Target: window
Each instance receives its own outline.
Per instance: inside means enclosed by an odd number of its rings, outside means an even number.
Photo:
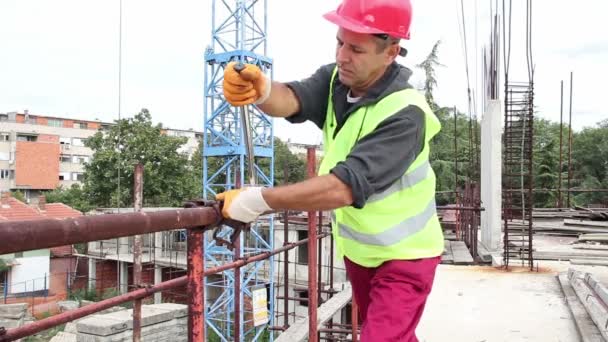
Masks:
[[[60,155],[60,162],[65,163],[70,163],[72,159],[73,158],[69,155]]]
[[[82,164],[87,163],[89,162],[89,158],[88,156],[84,156],[74,155],[72,159],[72,162],[78,164]]]
[[[72,144],[75,146],[84,146],[84,140],[86,139],[80,138],[72,138]]]
[[[37,141],[37,136],[33,135],[17,135],[17,141],[24,141],[33,142]]]
[[[73,128],[83,129],[87,129],[87,123],[85,122],[74,122],[73,124]]]
[[[36,124],[37,122],[37,117],[35,116],[30,115],[26,115],[25,118],[25,122],[29,124]]]
[[[60,137],[60,144],[67,144],[67,145],[71,144],[71,138],[65,137]]]
[[[10,141],[10,133],[2,132],[0,134],[0,142]]]
[[[59,175],[59,180],[67,181],[71,180],[70,175],[70,173],[68,172],[60,172]]]
[[[8,114],[0,114],[0,121],[9,121],[9,117]]]
[[[77,181],[83,181],[84,179],[84,173],[73,172],[72,175],[72,180]]]
[[[48,119],[48,126],[57,127],[63,127],[63,120],[59,119]]]
[[[14,170],[1,169],[0,172],[0,179],[14,179]]]

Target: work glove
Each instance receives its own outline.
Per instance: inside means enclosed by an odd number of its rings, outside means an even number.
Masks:
[[[226,219],[231,219],[245,223],[249,223],[255,220],[259,216],[265,212],[272,210],[265,201],[262,195],[262,187],[249,187],[245,188],[230,190],[216,195],[216,201],[223,201],[222,214]]]
[[[229,62],[224,69],[223,88],[224,96],[229,103],[234,106],[240,106],[252,104],[260,104],[267,100],[270,95],[271,83],[267,76],[261,70],[258,66],[251,64],[244,64],[245,68],[239,72],[233,68],[238,62]]]

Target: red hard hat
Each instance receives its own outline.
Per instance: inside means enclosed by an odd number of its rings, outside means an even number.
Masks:
[[[360,33],[373,34],[387,34],[391,36],[403,39],[409,39],[409,34],[412,15],[412,8],[410,0],[343,0],[336,10],[325,14],[324,18],[337,25],[351,31]]]

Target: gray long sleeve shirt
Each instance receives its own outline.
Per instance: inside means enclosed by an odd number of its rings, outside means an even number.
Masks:
[[[408,106],[381,122],[374,131],[359,140],[344,161],[338,163],[330,172],[350,187],[353,194],[353,207],[362,209],[370,196],[386,189],[404,174],[423,148],[424,144],[425,117],[423,110],[416,106]],[[394,62],[382,76],[359,101],[353,103],[347,102],[348,87],[342,84],[337,76],[334,80],[333,91],[333,104],[337,121],[337,132],[352,113],[362,106],[373,103],[394,92],[412,87],[408,82],[412,71]],[[326,116],[330,87],[331,77],[335,64],[333,63],[321,67],[313,75],[303,80],[286,83],[297,96],[302,110],[286,119],[293,123],[300,123],[310,120],[322,129]]]

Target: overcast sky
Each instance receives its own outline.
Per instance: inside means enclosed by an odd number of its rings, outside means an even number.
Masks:
[[[0,112],[29,110],[32,114],[111,121],[118,117],[118,66],[119,0],[0,0]],[[131,116],[144,107],[149,109],[155,121],[172,128],[203,130],[204,50],[211,42],[211,0],[123,0],[122,61],[122,116]],[[603,85],[608,77],[608,38],[601,26],[608,11],[608,2],[601,0],[578,0],[575,5],[571,1],[533,0],[533,55],[535,66],[536,105],[540,116],[559,121],[559,81],[565,80],[565,94],[568,96],[570,71],[574,71],[574,93],[573,110],[575,130],[592,125],[608,116],[602,100],[606,95]],[[320,16],[337,6],[339,0],[268,0],[268,54],[274,61],[274,79],[284,81],[307,77],[321,65],[333,61],[336,28]],[[405,43],[410,54],[398,61],[414,69],[413,85],[422,85],[423,73],[414,67],[430,50],[435,41],[442,39],[439,55],[444,66],[438,70],[437,101],[444,106],[456,105],[463,111],[467,108],[465,64],[459,25],[460,0],[413,0],[415,14],[410,41]],[[481,65],[480,54],[489,34],[490,0],[464,0],[471,87],[480,87]],[[525,81],[525,1],[517,0],[513,15],[511,79]],[[292,125],[276,119],[275,132],[280,138],[309,143],[319,143],[320,133],[312,124]]]

